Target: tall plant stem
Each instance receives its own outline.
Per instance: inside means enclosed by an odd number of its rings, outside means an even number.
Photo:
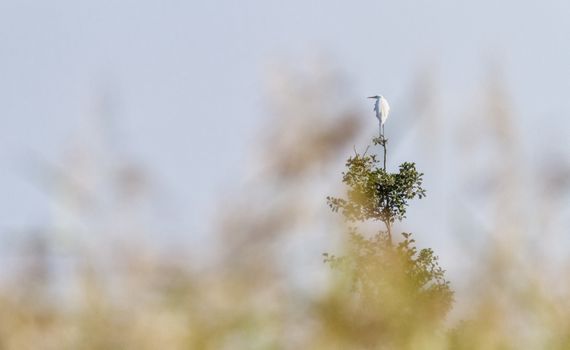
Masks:
[[[380,130],[380,142],[382,146],[384,151],[383,156],[383,167],[384,171],[386,171],[386,167],[387,151],[387,140],[384,136],[384,125],[381,125]]]
[[[391,248],[392,246],[392,238],[391,229],[391,225],[389,221],[385,222],[385,224],[387,229],[388,237],[388,241]]]
[[[383,167],[384,171],[386,171],[386,167],[387,151],[386,140],[382,135],[383,141],[383,143],[382,143],[384,151],[383,158]]]

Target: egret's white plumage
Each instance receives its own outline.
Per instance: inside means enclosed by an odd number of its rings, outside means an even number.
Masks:
[[[381,95],[375,95],[377,96],[372,96],[367,98],[375,99],[374,111],[376,112],[376,118],[379,120],[381,132],[381,135],[383,135],[383,127],[388,117],[390,111],[390,107],[388,101]]]

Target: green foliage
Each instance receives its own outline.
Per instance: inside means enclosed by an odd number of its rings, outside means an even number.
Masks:
[[[398,318],[419,317],[433,319],[441,319],[447,312],[451,306],[453,295],[448,282],[444,276],[444,271],[439,265],[432,249],[426,248],[419,250],[415,247],[415,242],[410,233],[402,233],[403,240],[396,245],[391,245],[385,232],[381,232],[369,238],[357,232],[353,226],[349,231],[350,239],[350,254],[340,257],[324,253],[325,262],[329,263],[333,269],[341,270],[351,276],[351,290],[369,304],[378,304],[383,310],[392,309],[399,314]]]
[[[375,155],[358,154],[349,158],[346,164],[348,170],[343,175],[343,182],[347,187],[347,198],[327,197],[328,203],[333,211],[341,213],[350,224],[347,253],[342,256],[324,254],[326,262],[334,269],[342,272],[349,280],[352,297],[361,307],[352,310],[344,316],[351,320],[347,326],[353,328],[353,335],[358,338],[358,334],[373,334],[372,339],[368,339],[363,346],[376,345],[380,341],[395,344],[401,340],[410,339],[410,333],[437,327],[450,309],[453,301],[453,293],[435,254],[430,248],[418,250],[410,233],[401,233],[402,239],[397,243],[392,243],[391,228],[394,221],[405,218],[409,200],[424,197],[426,192],[422,187],[422,174],[417,171],[413,162],[400,164],[398,173],[389,173],[380,167]],[[380,230],[370,238],[359,232],[355,222],[369,221],[384,222],[387,230]],[[378,331],[370,333],[371,328]]]
[[[417,197],[421,199],[425,196],[426,191],[422,188],[422,174],[417,171],[414,163],[407,162],[400,165],[398,173],[389,173],[378,166],[379,162],[375,155],[357,155],[350,157],[346,164],[348,171],[343,174],[343,181],[348,187],[347,199],[327,197],[329,205],[334,212],[340,211],[350,222],[361,221],[372,219],[388,223],[405,218],[408,201]]]

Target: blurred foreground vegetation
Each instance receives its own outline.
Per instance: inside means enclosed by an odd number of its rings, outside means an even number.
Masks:
[[[430,232],[397,233],[395,224],[406,217],[409,200],[424,197],[423,176],[413,163],[403,163],[395,173],[380,167],[374,155],[382,150],[378,145],[349,157],[343,177],[344,188],[339,186],[339,173],[334,167],[361,137],[369,138],[374,121],[372,115],[362,114],[346,96],[334,74],[329,73],[294,83],[282,77],[275,77],[271,86],[275,99],[275,124],[264,132],[249,181],[240,195],[222,200],[213,231],[217,243],[208,262],[200,264],[191,257],[157,251],[137,239],[98,245],[95,252],[86,245],[62,251],[52,234],[31,240],[26,249],[28,260],[0,289],[0,349],[570,349],[570,287],[567,261],[546,265],[547,257],[537,237],[522,235],[520,202],[536,209],[560,200],[545,196],[531,202],[517,186],[520,162],[510,115],[504,101],[493,97],[485,102],[492,114],[493,152],[501,161],[491,168],[496,175],[492,193],[497,203],[495,226],[489,229],[479,254],[465,255],[473,263],[462,281],[449,281],[444,272],[454,266],[440,266],[438,259],[448,253],[423,246],[430,241]],[[346,193],[346,197],[329,197],[328,203],[334,212],[341,213],[344,221],[329,215],[323,193]],[[334,243],[319,247],[311,237],[315,232],[326,232],[326,240]],[[416,109],[407,109],[411,113],[429,109],[428,97],[421,95]],[[463,205],[463,198],[454,198],[450,214]],[[554,193],[565,193],[568,183],[559,181]],[[474,139],[463,138],[459,147],[482,149],[469,144]],[[54,267],[54,257],[65,256],[64,266]],[[307,259],[321,264],[309,270]],[[54,270],[65,270],[63,281]],[[551,216],[544,216],[546,222],[555,221]],[[469,200],[478,204],[475,194]],[[477,249],[470,241],[468,249]]]

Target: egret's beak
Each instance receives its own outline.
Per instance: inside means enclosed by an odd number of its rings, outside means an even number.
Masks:
[[[374,96],[371,96],[369,97],[366,98],[373,99],[377,97]]]

